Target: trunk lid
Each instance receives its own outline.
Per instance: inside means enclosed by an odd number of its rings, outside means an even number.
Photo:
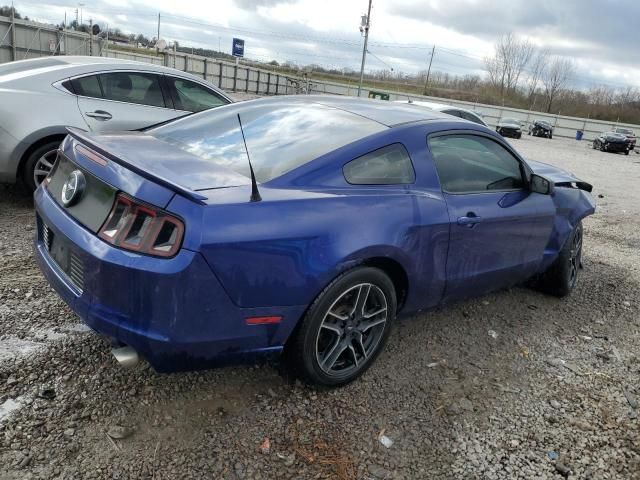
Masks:
[[[229,169],[199,157],[148,134],[140,132],[123,132],[96,134],[69,128],[70,135],[100,154],[142,176],[189,198],[200,202],[207,197],[197,193],[197,191],[247,185],[251,184],[250,179]]]

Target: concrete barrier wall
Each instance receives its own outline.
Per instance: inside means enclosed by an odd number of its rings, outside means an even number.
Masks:
[[[331,82],[311,79],[308,83],[305,78],[276,73],[240,63],[236,64],[229,61],[180,53],[169,52],[157,54],[151,49],[148,55],[111,49],[101,40],[84,33],[59,30],[52,26],[17,20],[12,24],[10,18],[0,17],[0,63],[51,55],[98,55],[163,65],[194,74],[225,90],[259,94],[257,95],[309,93],[356,96],[357,84]],[[381,90],[389,95],[391,100],[423,100],[463,107],[480,113],[491,127],[495,126],[500,117],[513,117],[528,123],[536,119],[545,119],[555,126],[554,136],[575,138],[576,130],[583,130],[585,140],[591,140],[602,132],[610,130],[616,126],[628,127],[640,134],[640,125],[624,124],[549,114],[512,108],[473,103],[442,98],[403,94],[397,92]],[[369,91],[364,89],[361,96],[367,96]]]

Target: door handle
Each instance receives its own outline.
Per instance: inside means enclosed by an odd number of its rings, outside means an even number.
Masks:
[[[85,114],[89,117],[97,119],[95,120],[106,121],[112,119],[112,115],[108,112],[101,110],[97,110],[93,112],[85,112]]]
[[[469,228],[471,228],[482,221],[482,218],[476,215],[472,212],[470,212],[465,216],[458,217],[457,221],[458,225],[465,226]]]

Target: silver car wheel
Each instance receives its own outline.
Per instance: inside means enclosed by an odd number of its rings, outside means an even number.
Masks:
[[[57,150],[51,150],[44,153],[36,162],[34,166],[33,177],[34,182],[37,187],[40,184],[52,170],[57,154]]]
[[[337,376],[345,376],[363,368],[378,346],[383,335],[388,317],[386,296],[378,286],[370,283],[361,283],[350,288],[344,292],[340,296],[331,306],[325,315],[316,339],[316,360],[321,369],[328,375]]]

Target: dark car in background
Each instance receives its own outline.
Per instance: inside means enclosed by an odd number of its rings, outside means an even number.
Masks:
[[[509,137],[519,139],[521,138],[522,134],[521,126],[520,121],[514,118],[504,117],[499,120],[495,131],[504,137]]]
[[[630,150],[633,148],[630,139],[622,133],[610,132],[604,132],[593,141],[593,149],[598,149],[604,152],[621,153],[621,152],[628,156]]]
[[[625,135],[626,138],[630,140],[631,150],[635,149],[636,143],[636,136],[633,131],[627,128],[620,127],[616,127],[613,131],[620,134]]]
[[[548,122],[544,120],[534,120],[534,122],[529,126],[529,130],[528,134],[539,137],[543,137],[551,139],[553,135],[553,129],[552,125]]]

